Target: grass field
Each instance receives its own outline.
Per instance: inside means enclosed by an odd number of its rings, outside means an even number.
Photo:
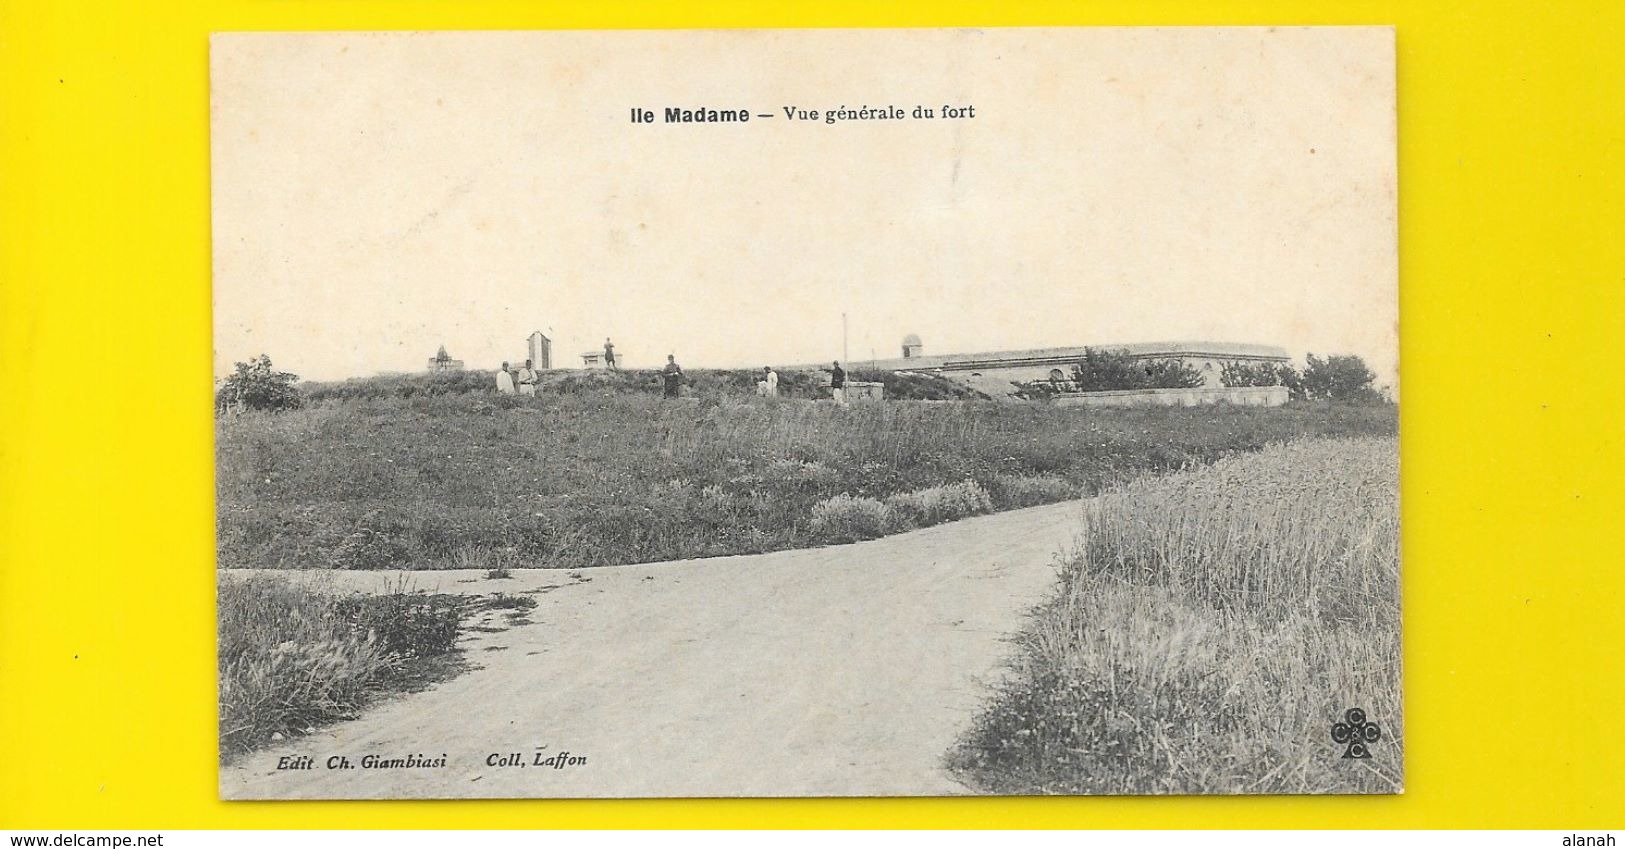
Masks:
[[[1397,443],[1393,437],[1304,441],[1228,458],[1199,470],[1126,484],[1087,505],[1078,550],[1064,570],[1055,596],[1036,611],[1020,639],[1011,677],[949,761],[973,785],[994,793],[1346,793],[1398,791],[1402,784],[1403,728],[1400,699]],[[1381,730],[1366,759],[1345,759],[1330,733],[1349,708],[1360,708]]]
[[[695,383],[711,387],[697,397],[663,402],[638,375],[569,377],[536,399],[501,397],[448,379],[438,392],[424,377],[354,381],[307,393],[307,407],[288,412],[224,415],[217,419],[218,562],[223,568],[463,568],[580,567],[766,551],[863,538],[963,516],[1073,497],[1139,475],[1200,465],[1232,453],[1300,437],[1395,433],[1393,406],[1311,406],[1081,411],[996,402],[893,402],[852,404],[749,397],[731,374],[700,373]],[[812,384],[809,376],[790,374],[786,385]]]

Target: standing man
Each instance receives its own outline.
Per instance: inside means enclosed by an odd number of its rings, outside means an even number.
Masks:
[[[835,402],[840,405],[846,405],[845,383],[846,374],[838,361],[834,361],[831,376],[831,384],[832,396]]]
[[[778,376],[771,366],[766,366],[764,370],[765,393],[767,397],[778,397]]]
[[[509,395],[515,394],[515,386],[509,363],[504,361],[501,368],[496,374],[496,382],[497,390],[500,394]]]
[[[533,360],[527,359],[524,366],[518,372],[518,390],[520,395],[531,397],[535,397],[538,380],[537,373],[533,370]]]
[[[675,362],[674,355],[669,354],[667,363],[662,370],[662,375],[665,398],[677,398],[681,381],[683,377],[683,372],[680,366]]]
[[[606,367],[610,370],[618,370],[614,349],[614,345],[607,336],[604,345],[604,355]]]

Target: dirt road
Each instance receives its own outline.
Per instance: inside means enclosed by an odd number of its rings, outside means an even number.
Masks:
[[[943,756],[975,715],[1010,646],[1003,638],[1020,627],[1023,612],[1053,584],[1056,555],[1071,543],[1077,501],[986,516],[859,544],[766,554],[582,570],[575,579],[558,570],[515,571],[512,580],[488,580],[473,572],[410,573],[416,587],[438,592],[531,594],[539,603],[518,626],[494,612],[461,645],[478,668],[427,690],[378,705],[361,718],[251,755],[221,771],[221,795],[231,799],[883,795],[942,795],[966,792],[942,767]],[[444,767],[365,768],[366,757],[444,759]],[[382,589],[395,575],[343,573],[335,577],[363,589]],[[312,768],[278,770],[304,756]]]

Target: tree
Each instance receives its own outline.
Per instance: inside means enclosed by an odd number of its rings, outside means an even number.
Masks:
[[[268,356],[263,354],[257,358],[235,364],[235,372],[225,380],[216,392],[215,403],[218,412],[228,409],[285,410],[298,408],[302,402],[301,395],[294,385],[300,378],[295,374],[275,371]]]
[[[1245,387],[1282,386],[1288,388],[1291,400],[1305,400],[1305,392],[1302,375],[1290,364],[1265,362],[1253,363],[1235,361],[1222,364],[1221,383],[1227,387]]]
[[[1139,360],[1124,351],[1085,348],[1084,356],[1073,368],[1072,382],[1076,390],[1084,392],[1157,388],[1192,388],[1204,384],[1200,370],[1176,359]]]
[[[1316,400],[1371,402],[1381,400],[1381,394],[1371,386],[1376,377],[1359,356],[1351,355],[1331,355],[1322,360],[1310,352],[1302,378],[1303,392],[1305,397]]]
[[[1145,376],[1145,388],[1195,388],[1204,385],[1204,377],[1199,369],[1178,359],[1158,359],[1141,362],[1141,367]]]

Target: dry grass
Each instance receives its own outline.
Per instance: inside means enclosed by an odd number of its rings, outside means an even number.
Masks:
[[[1004,793],[1296,793],[1396,791],[1402,784],[1398,569],[1397,450],[1395,439],[1310,440],[1225,459],[1201,470],[1129,483],[1089,504],[1077,553],[1063,571],[1059,589],[1020,638],[1012,676],[950,760],[967,778],[988,791]],[[1331,726],[1350,707],[1361,707],[1383,730],[1368,760],[1345,759],[1330,737]]]

